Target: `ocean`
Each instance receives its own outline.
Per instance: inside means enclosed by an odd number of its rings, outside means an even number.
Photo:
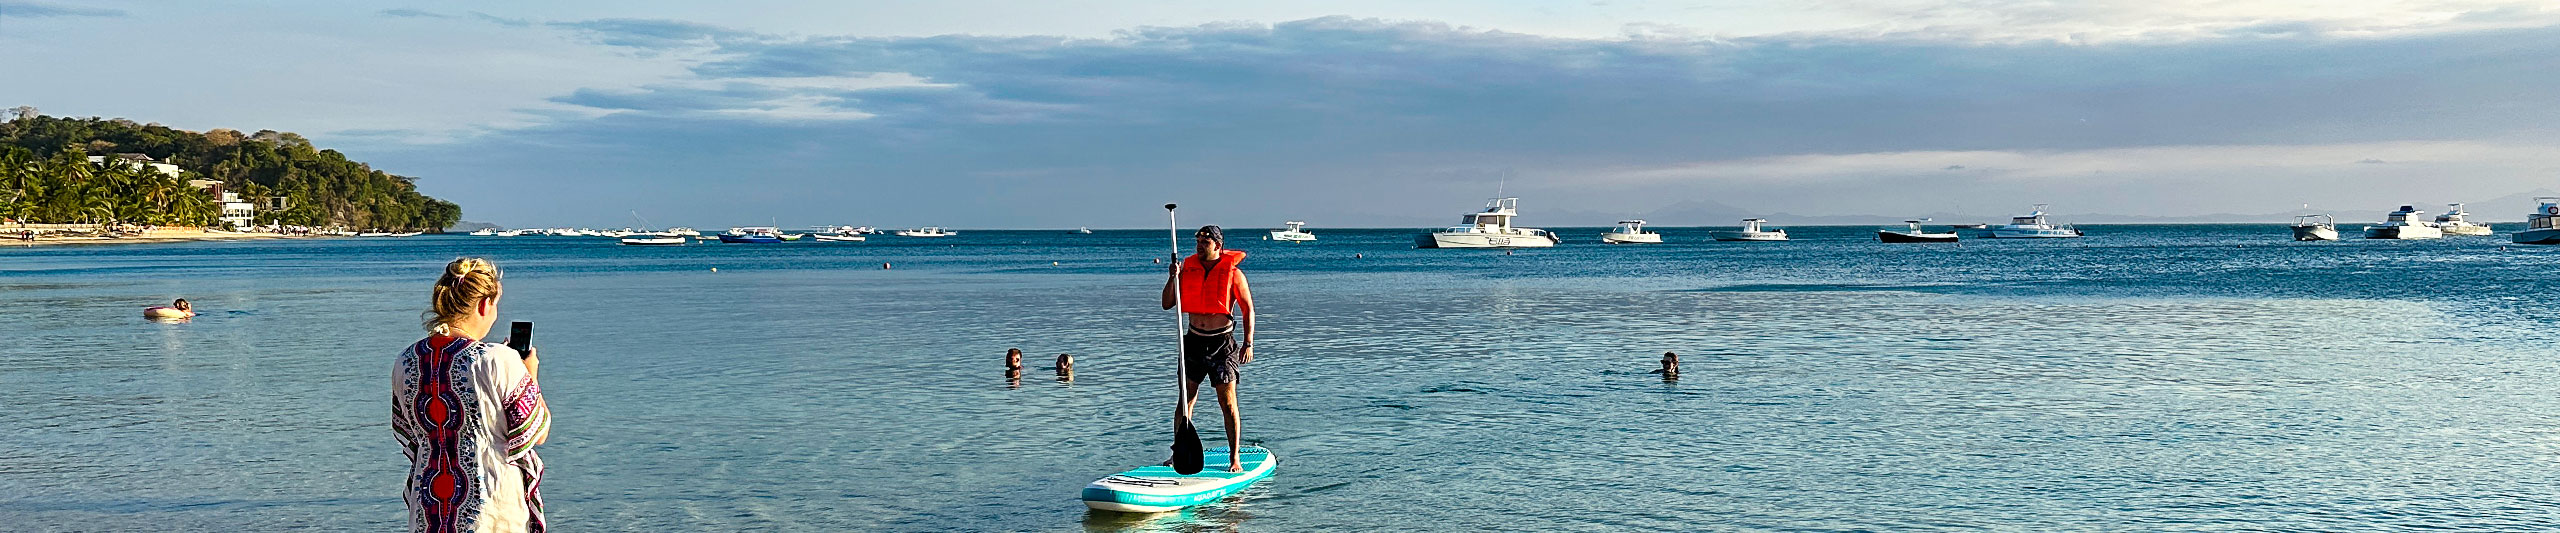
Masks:
[[[418,337],[429,287],[445,260],[489,256],[507,271],[501,320],[534,320],[555,427],[545,447],[548,516],[561,530],[994,531],[1770,530],[1837,531],[2517,530],[2560,524],[2550,481],[2560,476],[2558,249],[2511,245],[2500,237],[2295,243],[2282,225],[2089,225],[2087,239],[1887,246],[1866,227],[1800,227],[1786,243],[1710,243],[1701,228],[1662,228],[1667,245],[1601,246],[1596,227],[1558,231],[1575,242],[1536,251],[1414,250],[1411,230],[1316,229],[1318,243],[1254,241],[1260,230],[1230,230],[1262,311],[1257,360],[1243,369],[1244,436],[1280,456],[1277,475],[1223,504],[1149,517],[1087,512],[1079,488],[1108,473],[1165,459],[1172,391],[1175,319],[1155,305],[1168,246],[1165,230],[967,231],[946,240],[876,236],[869,242],[623,247],[605,238],[460,236],[0,249],[0,419],[0,530],[397,530],[405,460],[387,425],[391,358]],[[139,310],[183,296],[201,313],[187,323],[148,323]],[[1199,425],[1211,446],[1223,445],[1213,399],[1202,399]],[[1056,353],[1076,354],[1076,379],[1060,382],[1044,368]],[[1683,356],[1680,380],[1646,374],[1665,350]],[[1026,378],[1003,378],[1005,349],[1026,351]]]

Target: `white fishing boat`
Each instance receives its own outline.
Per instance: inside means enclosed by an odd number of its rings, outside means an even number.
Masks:
[[[2400,209],[2389,214],[2383,223],[2365,226],[2365,239],[2394,239],[2403,240],[2426,239],[2437,239],[2443,237],[2443,232],[2431,223],[2423,219],[2423,212],[2415,209],[2413,205],[2403,205]]]
[[[924,227],[920,228],[897,231],[895,235],[910,237],[943,237],[956,236],[958,232],[950,231],[942,227]]]
[[[1315,235],[1304,230],[1305,221],[1293,221],[1284,222],[1285,228],[1272,230],[1268,234],[1266,238],[1273,241],[1310,242],[1317,240]]]
[[[471,232],[467,235],[476,236],[495,236],[497,232],[494,228],[483,228]]]
[[[1417,248],[1500,248],[1553,247],[1559,240],[1546,230],[1511,227],[1511,219],[1517,216],[1517,197],[1490,199],[1482,211],[1462,215],[1462,225],[1445,228],[1441,230],[1417,236]]]
[[[1079,227],[1078,229],[1070,232],[1076,234],[1091,234],[1094,232],[1086,227]]]
[[[814,240],[828,242],[862,242],[867,240],[867,237],[860,235],[832,233],[819,233],[808,235]]]
[[[668,230],[664,233],[681,236],[690,237],[701,236],[700,231],[689,227],[675,227]]]
[[[2299,241],[2331,241],[2339,239],[2339,235],[2335,227],[2333,218],[2328,214],[2297,215],[2291,229],[2294,240]]]
[[[641,233],[619,238],[619,242],[623,245],[650,245],[654,246],[673,245],[681,245],[686,244],[687,238],[683,236],[659,233]]]
[[[1712,239],[1719,241],[1784,241],[1789,240],[1784,228],[1766,228],[1764,225],[1768,220],[1757,218],[1741,220],[1742,226],[1736,231],[1717,231],[1709,233]]]
[[[504,237],[512,237],[519,236],[525,233],[526,230],[506,230],[496,232],[493,236]]]
[[[1881,242],[1890,243],[1925,243],[1956,242],[1960,241],[1960,236],[1955,232],[1939,233],[1932,233],[1926,232],[1922,225],[1931,219],[1906,220],[1907,229],[1897,229],[1887,228],[1878,230],[1877,235]]]
[[[395,235],[390,232],[360,232],[353,235],[357,237],[390,237]]]
[[[2031,213],[2013,217],[2011,223],[1989,227],[1988,238],[2076,238],[2084,236],[2079,230],[2070,226],[2052,224],[2047,218],[2047,214],[2042,210],[2045,204],[2037,204]]]
[[[1662,243],[1660,234],[1644,229],[1644,220],[1622,220],[1617,222],[1617,226],[1611,230],[1600,234],[1600,240],[1606,244],[1655,243]]]
[[[2448,212],[2438,216],[2434,220],[2436,227],[2444,234],[2450,236],[2456,235],[2467,236],[2486,236],[2494,234],[2492,229],[2486,225],[2467,221],[2467,213],[2460,208],[2465,204],[2459,203],[2450,203]]]
[[[2529,214],[2526,228],[2512,235],[2513,242],[2520,244],[2532,244],[2541,245],[2560,244],[2560,197],[2539,197],[2535,198],[2539,205],[2534,213]]]

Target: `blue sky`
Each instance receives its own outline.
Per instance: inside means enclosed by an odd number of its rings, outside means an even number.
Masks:
[[[1865,2],[1352,2],[1239,3],[1059,2],[441,2],[0,2],[0,106],[34,105],[53,115],[122,117],[190,129],[294,130],[465,205],[466,218],[512,226],[629,224],[634,209],[660,223],[1002,227],[1149,227],[1163,202],[1182,202],[1193,220],[1255,227],[1300,218],[1324,227],[1446,224],[1501,188],[1524,199],[1524,224],[1564,225],[1651,214],[1681,224],[1723,223],[1729,214],[1999,214],[2046,202],[2058,213],[2176,215],[2288,212],[2306,203],[2347,216],[2381,212],[2396,204],[2477,201],[2560,184],[2560,9],[2541,2],[2083,2],[1960,0]]]

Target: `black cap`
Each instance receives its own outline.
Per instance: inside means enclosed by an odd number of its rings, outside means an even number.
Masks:
[[[1221,227],[1214,225],[1206,225],[1199,229],[1194,236],[1199,237],[1205,237],[1219,242],[1223,242],[1223,233]]]

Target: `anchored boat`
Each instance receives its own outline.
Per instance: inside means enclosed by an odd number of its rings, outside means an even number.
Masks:
[[[1663,242],[1660,234],[1644,229],[1644,220],[1622,220],[1617,222],[1617,226],[1613,229],[1600,235],[1602,242],[1610,244],[1648,243],[1659,243]]]
[[[1517,216],[1517,197],[1490,199],[1482,211],[1462,215],[1462,224],[1426,234],[1417,236],[1417,248],[1502,248],[1553,247],[1559,240],[1546,230],[1511,227],[1511,219]]]
[[[1311,242],[1317,240],[1315,235],[1304,230],[1305,222],[1292,220],[1284,223],[1285,228],[1270,231],[1266,238],[1275,241],[1302,242]]]
[[[2043,209],[2046,204],[2037,204],[2031,213],[2013,217],[2011,223],[1989,228],[1988,238],[2078,238],[2084,235],[2076,228],[2066,225],[2056,225],[2049,222]]]
[[[2535,244],[2539,245],[2560,244],[2560,197],[2535,197],[2539,206],[2535,212],[2529,215],[2526,228],[2512,235],[2513,242],[2520,244]]]
[[[2443,234],[2441,230],[2422,218],[2423,212],[2415,209],[2413,205],[2403,205],[2400,209],[2389,214],[2383,223],[2365,226],[2365,239],[2394,239],[2405,240],[2442,238]]]
[[[2468,221],[2467,217],[2468,213],[2460,208],[2465,204],[2459,203],[2450,203],[2448,212],[2434,218],[2434,222],[2440,232],[2446,235],[2481,236],[2493,235],[2493,231],[2489,226]]]
[[[1877,236],[1881,242],[1890,243],[1925,243],[1958,242],[1959,238],[1958,234],[1952,232],[1942,233],[1927,233],[1922,225],[1928,219],[1906,220],[1907,229],[1878,229]]]
[[[923,227],[919,228],[898,231],[895,235],[911,237],[947,237],[957,235],[957,232],[950,231],[940,227]]]
[[[2339,235],[2335,227],[2333,218],[2328,214],[2297,215],[2291,229],[2295,241],[2331,241],[2339,239]]]
[[[1785,241],[1789,239],[1783,228],[1764,228],[1767,219],[1752,218],[1742,220],[1742,225],[1740,229],[1735,231],[1715,231],[1710,234],[1713,239],[1719,241]]]
[[[735,227],[718,237],[722,243],[778,243],[785,240],[777,227]]]

